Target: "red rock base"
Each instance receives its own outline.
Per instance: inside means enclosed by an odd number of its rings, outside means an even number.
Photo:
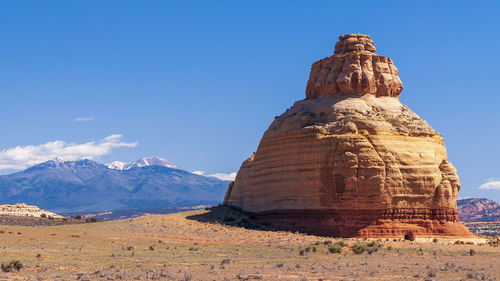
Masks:
[[[398,238],[411,237],[477,237],[459,222],[457,209],[407,209],[387,209],[383,210],[371,209],[340,209],[318,210],[278,210],[250,214],[259,221],[268,223],[274,228],[282,230],[293,231],[323,236],[340,237]]]

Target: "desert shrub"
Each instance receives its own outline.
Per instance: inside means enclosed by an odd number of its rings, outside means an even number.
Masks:
[[[155,249],[154,245],[150,245],[149,248],[149,250],[154,251]]]
[[[423,255],[424,253],[423,249],[421,248],[420,247],[417,251],[417,255]]]
[[[372,242],[370,242],[365,245],[368,247],[374,247],[376,244],[374,241]]]
[[[67,218],[63,218],[63,221],[67,221]]]
[[[301,249],[300,251],[299,249],[299,255],[303,256],[305,252],[303,252],[305,251]]]
[[[44,213],[43,213],[39,216],[42,218],[47,218],[47,215]]]
[[[497,241],[488,241],[488,245],[492,246],[493,247],[497,247],[499,245]]]
[[[336,244],[331,244],[333,245],[330,245],[328,249],[330,253],[341,253],[342,251],[342,247],[340,245]]]
[[[317,252],[317,247],[313,246],[312,248],[312,252]]]
[[[360,255],[358,254],[363,254],[367,249],[365,245],[361,244],[354,244],[356,245],[352,246],[352,249],[354,253]]]
[[[192,279],[192,274],[187,272],[184,272],[181,281],[191,281]]]
[[[458,240],[457,240],[453,243],[456,245],[460,244],[461,242]]]
[[[325,245],[333,244],[332,243],[332,241],[330,240],[326,240],[322,243]]]
[[[134,249],[134,247],[132,246],[127,246],[127,250],[130,251]]]
[[[21,261],[17,260],[13,260],[6,264],[2,263],[0,267],[1,267],[2,271],[6,272],[10,272],[14,270],[19,271],[23,268],[23,265]]]
[[[477,252],[473,249],[470,249],[469,254],[470,256],[474,256],[476,253]]]
[[[36,256],[36,258],[41,258],[42,257],[40,253],[39,252]]]
[[[309,246],[305,248],[305,252],[309,252],[313,249]]]
[[[437,243],[438,242],[438,238],[433,238],[432,242]]]
[[[82,218],[81,215],[77,215],[73,218],[79,220]]]
[[[94,217],[90,219],[90,222],[97,222],[97,219]]]
[[[345,247],[348,245],[343,241],[341,239],[341,241],[334,243],[340,246],[341,247]]]

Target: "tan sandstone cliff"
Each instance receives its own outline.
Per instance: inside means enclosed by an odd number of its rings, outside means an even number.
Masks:
[[[306,89],[306,99],[297,102],[283,114],[275,119],[263,136],[256,153],[243,163],[234,182],[230,184],[223,204],[237,207],[280,229],[295,230],[317,234],[350,237],[398,237],[406,235],[419,236],[474,236],[458,220],[456,201],[460,186],[456,170],[448,160],[444,143],[440,134],[432,129],[426,122],[399,101],[398,97],[403,88],[398,72],[391,59],[377,54],[373,43],[368,35],[348,34],[339,37],[340,41],[336,44],[334,55],[313,63]]]

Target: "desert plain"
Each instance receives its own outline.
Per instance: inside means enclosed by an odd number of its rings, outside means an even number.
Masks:
[[[343,239],[272,230],[253,224],[252,219],[232,209],[221,207],[164,215],[152,215],[131,219],[90,223],[38,226],[0,225],[0,262],[6,264],[13,260],[19,260],[23,266],[19,271],[0,272],[0,280],[227,280],[481,280],[498,280],[500,276],[500,248],[494,238],[483,238],[465,240],[444,238],[410,241],[398,238],[384,239]],[[354,245],[366,250],[362,253],[354,253]]]

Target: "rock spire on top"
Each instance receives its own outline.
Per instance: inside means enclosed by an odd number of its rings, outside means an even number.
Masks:
[[[309,79],[306,89],[306,99],[328,96],[341,96],[357,94],[372,94],[376,96],[385,96],[398,97],[404,87],[398,75],[398,71],[390,58],[375,54],[376,49],[373,42],[368,35],[358,34],[347,34],[339,36],[339,40],[335,46],[334,55],[318,61],[312,65]]]
[[[344,34],[346,35],[339,36],[339,40],[336,44],[334,54],[338,54],[345,53],[353,51],[367,51],[375,54],[376,49],[372,40],[370,40],[370,35],[358,34]]]

